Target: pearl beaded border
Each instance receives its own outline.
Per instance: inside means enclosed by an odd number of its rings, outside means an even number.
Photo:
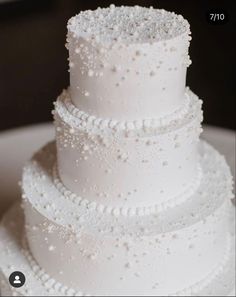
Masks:
[[[57,167],[57,163],[55,163],[53,167],[53,176],[54,184],[59,192],[67,199],[79,206],[85,206],[89,209],[99,212],[103,214],[112,215],[116,217],[123,216],[127,217],[138,216],[146,216],[152,214],[157,214],[181,204],[189,197],[194,193],[195,193],[201,182],[202,176],[202,169],[199,163],[197,166],[197,172],[196,176],[193,181],[184,192],[181,193],[174,198],[162,203],[144,207],[114,207],[101,204],[94,201],[92,202],[74,193],[64,186],[64,185],[60,179]]]
[[[156,133],[166,133],[177,129],[196,118],[199,118],[200,123],[202,120],[202,101],[195,94],[191,92],[189,88],[186,88],[184,104],[181,107],[171,114],[158,118],[147,119],[128,121],[120,121],[113,119],[100,118],[92,115],[90,115],[74,106],[71,100],[70,95],[68,90],[64,90],[55,103],[55,110],[52,112],[56,121],[58,116],[66,123],[73,128],[78,129],[85,129],[102,132],[104,134],[105,132],[118,133],[124,133],[126,136],[142,132],[146,135]]]

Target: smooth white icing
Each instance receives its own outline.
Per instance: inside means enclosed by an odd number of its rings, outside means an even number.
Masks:
[[[90,296],[90,294],[80,291],[82,290],[77,291],[61,284],[46,273],[35,261],[26,246],[21,244],[22,238],[23,216],[17,204],[6,215],[2,224],[0,227],[0,248],[1,252],[0,257],[1,261],[0,280],[0,288],[2,296],[86,296]],[[184,288],[181,292],[177,292],[172,296],[234,296],[235,294],[229,292],[232,290],[234,282],[234,246],[234,237],[229,238],[231,248],[229,251],[228,246],[218,265],[206,278],[202,279],[190,287]],[[10,286],[7,279],[12,271],[19,269],[24,272],[27,277],[27,282],[22,288],[14,288]]]
[[[70,86],[57,100],[54,113],[56,132],[56,143],[50,143],[34,155],[24,168],[22,184],[25,231],[19,207],[13,208],[5,218],[0,228],[0,277],[2,294],[28,296],[38,295],[61,296],[113,295],[194,296],[216,296],[226,294],[232,289],[234,249],[229,217],[232,194],[232,177],[223,157],[203,141],[199,142],[202,117],[201,102],[185,85],[186,68],[190,63],[188,49],[190,37],[189,24],[183,17],[163,10],[139,7],[116,7],[112,5],[108,8],[82,12],[68,21],[67,46],[69,50]],[[7,283],[8,275],[14,270],[21,270],[27,274],[27,284],[19,289],[12,289]]]
[[[29,200],[34,207],[47,218],[61,225],[71,227],[78,229],[85,227],[96,234],[101,231],[118,235],[134,233],[141,235],[154,234],[161,232],[169,232],[195,223],[214,212],[224,202],[225,198],[232,199],[232,177],[223,157],[218,154],[214,149],[202,141],[199,147],[199,164],[202,170],[202,177],[199,184],[195,187],[196,191],[191,193],[179,205],[178,197],[169,204],[163,203],[156,208],[154,204],[154,210],[144,214],[131,208],[128,217],[124,215],[125,206],[120,208],[120,215],[117,216],[116,211],[118,209],[108,205],[102,210],[93,202],[88,201],[86,198],[78,200],[78,196],[70,192],[61,191],[54,182],[53,171],[56,158],[56,150],[55,143],[50,143],[37,153],[24,169],[23,178],[23,198]]]
[[[162,215],[149,214],[143,217],[137,214],[125,220],[123,216],[117,217],[112,214],[100,213],[89,204],[77,205],[59,192],[53,183],[52,170],[55,160],[55,149],[51,144],[42,151],[38,153],[25,169],[23,180],[24,199],[27,237],[31,251],[39,264],[52,278],[68,287],[95,295],[112,295],[120,293],[124,295],[131,294],[145,294],[158,295],[188,292],[195,292],[199,287],[204,288],[205,279],[210,280],[214,276],[213,271],[218,271],[223,256],[226,252],[226,238],[228,227],[227,211],[230,203],[224,200],[231,197],[231,176],[223,158],[213,149],[203,143],[199,152],[203,175],[200,185],[194,194],[188,200],[178,207],[164,210]],[[161,281],[158,287],[154,287],[154,276]],[[164,266],[169,277],[162,277]],[[180,263],[185,263],[184,269],[179,273]],[[61,267],[61,273],[52,263],[58,263],[57,267]],[[139,287],[144,282],[145,286]],[[176,283],[176,275],[179,275]],[[160,265],[164,260],[165,264]]]
[[[200,166],[198,168],[198,173],[193,183],[189,185],[185,192],[183,192],[179,195],[162,203],[144,207],[124,207],[126,206],[118,207],[108,207],[104,204],[93,202],[93,207],[98,211],[102,213],[112,214],[116,216],[132,216],[136,215],[141,216],[149,215],[153,213],[157,214],[168,208],[176,207],[177,205],[181,204],[194,193],[198,188],[201,182],[202,174],[202,170]],[[67,189],[60,180],[57,170],[56,166],[54,166],[53,171],[54,183],[56,187],[61,193],[65,198],[70,200],[77,205],[83,205],[86,200],[86,204],[90,204],[88,200],[79,196]]]
[[[165,202],[185,192],[197,178],[197,166],[198,162],[197,145],[201,130],[200,123],[202,119],[201,102],[191,91],[186,90],[186,103],[183,110],[156,121],[150,119],[148,128],[145,118],[140,124],[138,129],[135,125],[131,126],[131,122],[119,122],[112,128],[108,119],[93,119],[79,110],[71,109],[68,101],[69,93],[64,92],[55,105],[55,117],[58,170],[61,181],[68,189],[92,202],[119,207],[123,206],[130,207],[145,207]]]
[[[113,118],[100,118],[89,114],[75,107],[72,102],[69,90],[63,90],[62,94],[59,96],[54,104],[56,109],[52,112],[55,118],[57,114],[63,121],[69,125],[71,129],[70,133],[73,134],[73,129],[82,129],[86,128],[88,131],[96,134],[115,135],[126,136],[124,137],[145,136],[172,132],[183,126],[197,117],[202,115],[202,101],[187,87],[186,87],[183,104],[176,110],[162,117],[156,118],[143,118],[139,120],[130,120],[120,121]]]
[[[180,106],[184,99],[186,69],[189,64],[188,49],[190,37],[189,24],[182,16],[159,9],[137,7],[121,7],[100,9],[82,12],[69,20],[67,46],[69,50],[70,70],[70,85],[72,102],[83,111],[98,117],[111,117],[121,120],[138,120],[144,118],[155,118],[172,112]]]
[[[54,278],[63,284],[78,290],[88,292],[92,295],[107,295],[111,296],[118,295],[169,295],[187,288],[205,278],[220,265],[222,255],[228,254],[227,232],[228,228],[226,210],[230,206],[228,202],[206,219],[188,227],[171,232],[157,234],[153,236],[137,236],[125,234],[117,237],[112,234],[87,234],[85,230],[76,230],[76,234],[67,231],[62,227],[56,225],[30,207],[26,205],[26,230],[30,248],[37,262]],[[179,270],[184,262],[184,269],[180,275]]]

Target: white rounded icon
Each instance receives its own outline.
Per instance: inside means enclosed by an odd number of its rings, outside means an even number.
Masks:
[[[19,275],[15,275],[15,280],[12,282],[15,284],[21,284],[21,283]]]

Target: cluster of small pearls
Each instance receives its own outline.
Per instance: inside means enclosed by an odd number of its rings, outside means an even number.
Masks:
[[[68,31],[77,36],[82,35],[89,39],[99,42],[106,42],[110,44],[114,44],[118,42],[128,43],[137,42],[147,42],[151,43],[154,41],[166,40],[184,34],[187,36],[190,34],[189,23],[180,15],[160,9],[147,8],[138,6],[134,7],[129,7],[125,6],[117,7],[111,5],[110,7],[99,9],[92,11],[83,11],[69,20],[68,25]]]
[[[146,56],[148,62],[150,57],[147,50],[143,50],[143,45],[147,43],[150,49],[162,42],[165,46],[161,47],[161,52],[164,48],[168,55],[176,54],[176,47],[166,45],[175,37],[180,37],[182,44],[186,44],[181,59],[177,59],[174,70],[184,67],[189,66],[188,48],[190,37],[190,31],[188,22],[181,16],[163,10],[140,7],[137,9],[133,7],[116,7],[113,9],[109,8],[100,9],[93,11],[84,11],[69,20],[68,25],[67,47],[70,51],[70,70],[74,73],[71,75],[77,75],[77,70],[81,74],[93,79],[100,78],[104,76],[103,68],[110,69],[112,73],[120,78],[113,84],[117,87],[120,87],[129,80],[128,76],[120,75],[121,65],[113,65],[109,58],[111,49],[115,48],[120,49],[127,49],[134,44],[136,48],[133,54],[129,52],[130,59],[135,63]],[[149,69],[148,64],[150,63],[145,63],[145,68],[140,70],[137,66],[131,67],[132,73],[137,75],[146,74],[155,80],[156,76],[156,72],[163,61],[162,61],[153,69]],[[89,90],[85,90],[82,85],[80,92],[84,100],[90,99]]]
[[[73,67],[76,75],[79,66],[80,73],[88,78],[88,79],[93,78],[100,78],[104,76],[104,71],[100,68],[105,68],[110,69],[111,75],[114,74],[115,86],[119,87],[128,79],[130,74],[133,80],[133,75],[139,76],[140,74],[149,76],[155,80],[157,74],[160,69],[163,62],[162,60],[158,61],[158,58],[154,58],[152,66],[146,66],[143,68],[138,67],[140,61],[145,61],[142,59],[147,59],[145,65],[149,64],[148,62],[153,54],[148,55],[142,51],[138,50],[132,51],[127,55],[131,56],[132,66],[126,70],[122,69],[121,65],[110,65],[111,63],[110,61],[108,64],[110,51],[107,49],[101,48],[96,56],[94,55],[89,55],[89,50],[88,46],[84,46],[79,52],[80,58],[79,63],[77,66],[78,58],[78,47],[76,46],[74,50],[75,54],[72,54],[73,50],[70,50],[70,63],[69,61],[70,71]],[[176,71],[183,67],[188,67],[190,64],[190,59],[188,53],[188,46],[182,54],[180,59],[176,58],[176,62],[173,67],[169,67],[167,71]],[[85,92],[89,91],[82,88],[81,91],[79,86],[76,88],[85,96]],[[169,52],[169,54],[173,54],[173,51],[167,48],[164,50]],[[96,60],[102,61],[97,66]],[[162,71],[166,72],[166,67],[163,67]],[[71,48],[73,48],[73,43],[71,40]],[[168,56],[166,56],[166,60],[168,61]],[[161,89],[165,89],[164,85]],[[153,48],[152,52],[155,50]]]

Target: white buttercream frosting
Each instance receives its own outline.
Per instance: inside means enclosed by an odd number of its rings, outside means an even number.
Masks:
[[[162,116],[175,110],[182,105],[184,98],[186,69],[190,62],[188,55],[188,49],[190,37],[189,24],[183,17],[160,9],[144,8],[145,7],[120,7],[100,9],[93,11],[85,11],[74,17],[68,23],[68,31],[67,46],[69,50],[70,82],[71,95],[73,104],[87,113],[100,117],[110,117],[122,120],[139,120],[143,118],[152,118]]]
[[[89,296],[90,294],[73,289],[66,286],[54,279],[43,269],[36,262],[25,244],[21,245],[23,230],[23,217],[19,207],[16,204],[10,211],[4,219],[3,223],[0,228],[0,248],[1,252],[0,256],[1,262],[0,280],[1,294],[4,296],[84,296]],[[225,252],[219,260],[219,264],[215,268],[206,278],[203,278],[193,285],[173,294],[173,296],[216,296],[220,294],[227,297],[233,286],[234,279],[233,277],[234,263],[233,258],[234,242],[233,237],[228,236]],[[27,281],[23,287],[19,288],[14,288],[10,286],[7,279],[11,272],[20,268],[24,272],[27,277]]]
[[[185,86],[186,69],[191,62],[188,55],[190,36],[189,24],[182,16],[160,9],[109,5],[111,7],[85,11],[70,19],[68,23],[67,47],[69,52],[70,87],[61,94],[55,103],[54,117],[56,132],[56,142],[49,143],[34,155],[24,168],[22,182],[22,208],[17,205],[10,210],[0,226],[0,274],[1,294],[18,296],[147,296],[226,296],[233,287],[234,253],[234,242],[231,217],[232,177],[224,158],[211,146],[199,139],[202,117],[202,101]],[[7,280],[11,272],[18,270],[25,272],[27,282],[22,288],[11,288]]]
[[[201,100],[187,88],[183,106],[174,112],[160,118],[145,119],[138,121],[117,121],[113,119],[99,118],[89,115],[75,107],[71,103],[69,93],[65,91],[55,104],[55,118],[57,149],[58,172],[61,180],[67,189],[80,196],[86,197],[88,201],[115,207],[148,207],[164,203],[186,192],[198,178],[198,156],[197,149],[202,119]]]
[[[196,178],[192,183],[188,185],[188,188],[177,196],[162,203],[152,205],[144,207],[113,207],[108,205],[104,205],[96,202],[95,201],[91,203],[86,199],[79,196],[67,189],[61,181],[55,164],[53,171],[54,183],[56,187],[61,193],[65,198],[70,200],[77,205],[88,205],[88,207],[91,207],[102,213],[112,214],[115,216],[132,216],[136,215],[141,216],[149,215],[153,213],[157,214],[169,208],[175,207],[183,202],[194,194],[198,188],[201,182],[202,174],[202,170],[200,166],[198,166],[198,170]]]
[[[101,211],[101,210],[94,201],[89,201],[84,197],[83,202],[79,204],[78,196],[70,192],[61,192],[54,182],[53,171],[56,158],[56,152],[55,143],[51,143],[45,147],[42,151],[38,152],[25,168],[23,176],[23,198],[25,198],[46,217],[64,226],[69,226],[79,230],[83,227],[90,230],[93,233],[99,234],[101,229],[109,233],[112,229],[113,234],[133,233],[138,234],[155,234],[161,232],[169,232],[175,229],[178,229],[193,223],[208,215],[221,205],[226,198],[232,198],[232,177],[223,157],[207,144],[201,142],[199,149],[199,164],[202,170],[202,178],[194,193],[189,193],[190,197],[185,197],[184,201],[178,206],[178,201],[173,200],[171,205],[167,203],[167,208],[164,203],[162,208],[156,208],[157,214],[154,210],[145,215],[133,212],[133,215],[125,216],[124,215],[116,216],[111,205],[106,205],[108,210]],[[69,199],[66,198],[69,194]]]
[[[133,294],[144,293],[137,285],[145,283],[145,292],[154,295],[173,294],[173,292],[196,292],[197,288],[205,288],[204,282],[211,283],[213,271],[218,271],[219,262],[226,248],[224,239],[228,231],[227,214],[229,203],[224,198],[231,198],[231,176],[224,160],[215,150],[205,144],[201,144],[200,155],[200,162],[203,172],[203,176],[197,190],[181,205],[165,209],[160,213],[135,214],[129,217],[117,216],[114,212],[108,213],[98,211],[93,203],[86,202],[79,204],[75,204],[75,200],[66,198],[57,188],[52,175],[55,158],[55,148],[52,144],[37,154],[25,169],[23,180],[24,201],[27,237],[31,251],[36,260],[52,278],[68,287],[94,295],[108,294],[113,295],[119,292],[122,296],[126,292],[132,290]],[[171,270],[168,278],[162,278],[162,269],[159,262],[165,258],[165,267]],[[176,276],[173,269],[181,266],[178,262],[185,263],[177,285],[174,280]],[[159,286],[155,286],[155,279],[146,280],[145,275],[150,275],[151,266],[153,270],[151,274],[159,279]],[[155,258],[159,264],[149,266],[149,261],[153,262]],[[61,268],[61,272],[51,263],[57,263]],[[178,251],[184,251],[182,261]],[[116,267],[116,273],[110,274],[112,268]],[[94,271],[101,271],[98,275]],[[90,280],[93,274],[95,279]],[[140,264],[143,268],[139,269]]]
[[[69,134],[74,134],[75,130],[73,129],[84,129],[93,133],[111,134],[115,135],[119,134],[127,137],[130,136],[141,136],[167,133],[177,129],[187,124],[188,122],[197,117],[201,122],[202,118],[202,101],[195,94],[191,92],[189,88],[186,87],[183,104],[176,110],[167,114],[167,115],[161,117],[145,118],[138,120],[127,120],[123,121],[112,118],[100,118],[89,114],[75,107],[71,101],[70,92],[66,90],[64,90],[55,103],[55,111],[53,111],[53,115],[58,115],[62,120],[70,126]]]

